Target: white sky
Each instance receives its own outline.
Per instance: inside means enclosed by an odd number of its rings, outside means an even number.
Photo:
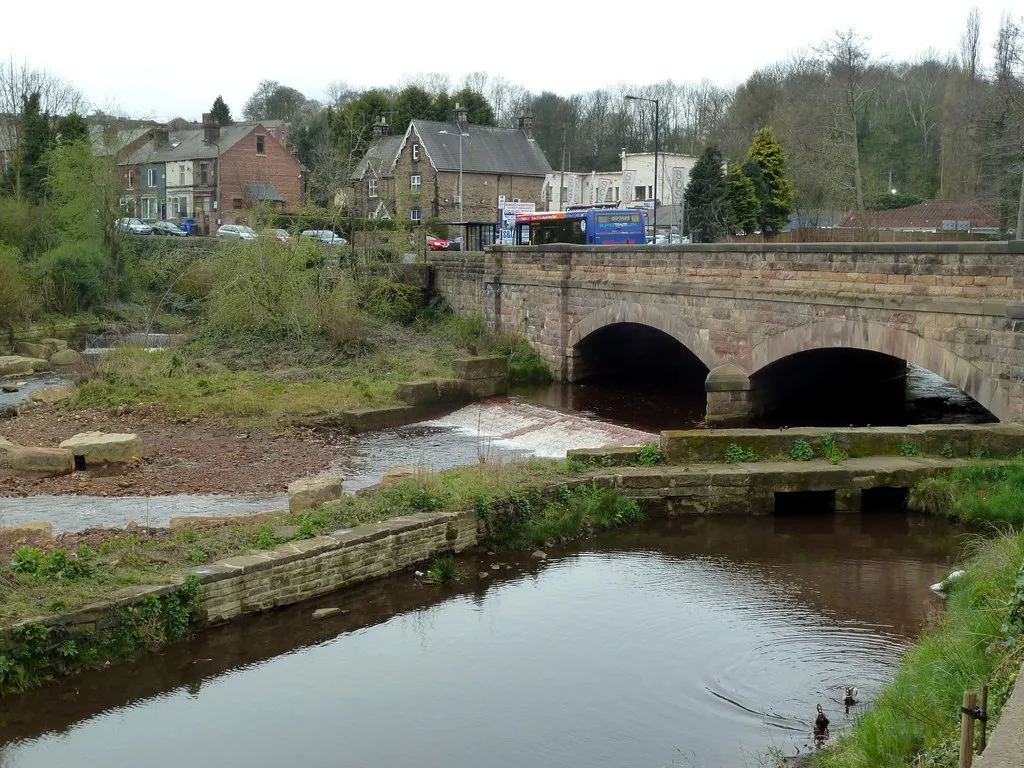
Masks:
[[[5,0],[0,28],[0,54],[46,69],[78,86],[99,109],[161,120],[177,116],[197,119],[221,93],[237,118],[260,79],[274,79],[319,99],[330,82],[343,81],[355,87],[386,86],[421,72],[444,72],[457,84],[470,71],[499,74],[534,91],[551,90],[563,95],[618,83],[645,84],[667,79],[689,81],[707,78],[723,86],[741,83],[754,69],[821,42],[839,28],[851,27],[869,37],[872,52],[892,60],[910,59],[931,48],[943,52],[955,50],[971,6],[981,10],[983,61],[988,65],[1001,13],[1009,10],[1020,16],[1023,7],[1009,0],[861,0],[855,2],[722,0],[704,3],[668,0],[510,3],[491,0],[332,0],[222,0],[213,4],[148,5],[138,0],[102,0],[98,3],[55,0],[40,5]]]

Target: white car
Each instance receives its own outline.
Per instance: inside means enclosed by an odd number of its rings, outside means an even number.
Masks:
[[[259,237],[255,231],[248,227],[243,225],[221,225],[216,232],[216,237],[229,240],[255,240]]]
[[[330,230],[305,230],[300,233],[300,238],[304,238],[315,239],[328,246],[339,247],[348,246],[348,240]]]
[[[152,233],[151,227],[137,218],[123,218],[116,221],[117,229],[124,233],[139,235],[148,235]]]

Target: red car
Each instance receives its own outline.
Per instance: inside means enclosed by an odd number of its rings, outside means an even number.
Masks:
[[[425,239],[427,244],[432,251],[445,251],[450,250],[450,242],[436,237],[432,235],[427,235]]]
[[[271,229],[268,234],[279,242],[283,243],[292,241],[292,238],[286,230],[282,229]]]

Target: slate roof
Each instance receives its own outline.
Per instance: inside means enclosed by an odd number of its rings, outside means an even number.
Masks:
[[[404,139],[403,135],[384,137],[374,140],[352,173],[350,179],[355,180],[361,180],[371,169],[378,177],[388,175],[401,149]]]
[[[466,137],[462,137],[462,167],[464,172],[488,173],[543,177],[553,171],[536,141],[527,137],[521,129],[491,127],[468,124],[465,128]],[[453,122],[442,122],[414,120],[409,128],[415,131],[435,167],[442,171],[459,171],[459,125]],[[448,133],[441,134],[442,129]]]
[[[118,130],[107,131],[106,127],[101,125],[89,125],[90,140],[94,153],[98,156],[103,157],[115,155],[132,142],[144,136],[153,127],[136,127]]]
[[[283,203],[285,200],[271,185],[262,183],[249,183],[246,185],[248,193],[251,197],[257,200],[262,201],[279,202]]]
[[[882,229],[934,229],[942,231],[944,221],[969,221],[972,229],[998,228],[998,213],[993,209],[971,201],[962,203],[946,200],[931,200],[903,208],[870,212],[871,226]],[[850,212],[839,225],[845,227],[855,226],[857,216]]]
[[[133,165],[138,164],[172,162],[178,160],[213,159],[218,156],[218,147],[204,141],[204,131],[203,127],[193,128],[189,128],[170,131],[168,144],[160,149],[156,149],[152,140],[130,155],[123,163]],[[220,154],[225,153],[229,148],[252,132],[258,124],[241,124],[221,128],[218,141]]]

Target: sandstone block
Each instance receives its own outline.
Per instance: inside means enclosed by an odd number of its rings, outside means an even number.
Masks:
[[[50,362],[56,366],[75,366],[82,365],[86,359],[78,352],[70,349],[65,349],[53,353],[50,358]]]
[[[507,376],[507,360],[503,357],[494,356],[490,357],[477,357],[460,359],[453,361],[453,370],[457,378],[469,380],[491,378],[501,376]]]
[[[61,443],[60,448],[69,450],[74,456],[81,456],[87,464],[115,462],[126,462],[142,454],[142,443],[138,435],[129,433],[115,433],[88,432],[77,434]]]
[[[47,347],[50,351],[48,357],[54,353],[68,348],[68,342],[65,340],[53,338],[42,338],[38,343]]]
[[[508,382],[507,376],[503,375],[495,377],[462,380],[462,390],[469,398],[478,399],[489,397],[500,394],[504,394],[507,390]]]
[[[381,481],[381,485],[393,485],[404,480],[419,478],[433,473],[430,468],[422,466],[412,466],[398,465],[387,470]]]
[[[315,620],[319,620],[341,614],[341,609],[336,607],[331,607],[329,608],[323,608],[314,610],[312,617]]]
[[[53,538],[53,528],[51,523],[39,521],[21,523],[9,528],[0,528],[0,543],[11,545],[18,545],[43,541]]]
[[[19,445],[1,436],[0,437],[0,464],[5,463],[9,454],[19,448]]]
[[[47,359],[16,356],[0,356],[0,376],[16,375],[23,374],[30,374],[36,371],[48,370],[51,366]]]
[[[30,358],[44,359],[48,359],[54,350],[52,350],[46,345],[40,343],[26,342],[17,342],[14,346],[14,352],[19,355]]]
[[[431,380],[414,382],[402,382],[397,385],[397,396],[406,404],[414,406],[435,403],[441,399],[436,381]]]
[[[49,404],[54,404],[70,398],[74,393],[74,388],[67,386],[55,386],[53,387],[43,387],[32,391],[28,397],[31,401]]]
[[[288,485],[289,509],[292,512],[315,507],[326,502],[340,499],[342,495],[342,478],[337,476],[303,478]]]
[[[59,448],[23,447],[10,452],[8,456],[8,461],[12,469],[51,474],[66,474],[74,471],[74,455],[68,450]]]

